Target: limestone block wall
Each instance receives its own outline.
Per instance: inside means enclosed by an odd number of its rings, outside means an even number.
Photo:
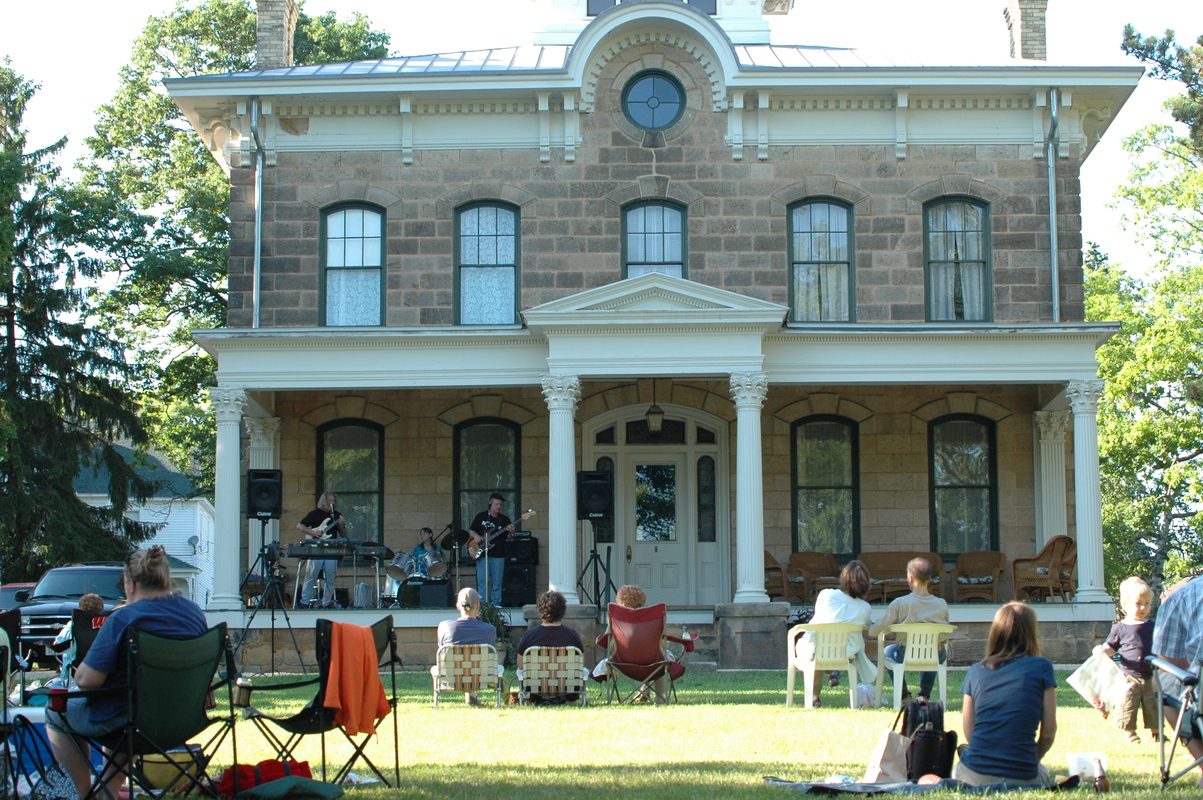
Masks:
[[[262,326],[315,326],[319,319],[321,210],[339,201],[372,202],[386,213],[386,326],[454,325],[454,209],[475,200],[501,200],[517,206],[520,216],[520,307],[526,308],[621,279],[621,206],[644,197],[674,200],[687,208],[687,278],[764,300],[788,304],[787,207],[806,197],[832,197],[854,204],[856,320],[868,323],[911,323],[924,321],[923,202],[945,195],[966,195],[990,203],[994,322],[1050,322],[1046,163],[1032,158],[1032,144],[911,145],[904,160],[895,157],[894,146],[798,145],[770,147],[764,162],[749,145],[741,161],[732,160],[727,113],[712,110],[708,76],[691,56],[662,44],[624,50],[601,70],[594,110],[580,116],[582,143],[569,164],[559,150],[544,164],[538,149],[414,150],[412,165],[404,166],[400,150],[303,152],[304,136],[281,133],[277,166],[265,170]],[[630,76],[645,68],[667,69],[682,81],[689,101],[685,117],[667,133],[662,147],[648,147],[620,111],[621,90]],[[1057,163],[1063,321],[1083,319],[1079,162],[1076,152]],[[237,169],[232,173],[229,325],[249,328],[253,245],[253,170]],[[857,125],[856,112],[849,110],[848,126]]]

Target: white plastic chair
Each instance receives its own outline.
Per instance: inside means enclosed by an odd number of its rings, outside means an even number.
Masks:
[[[850,707],[856,709],[856,689],[858,678],[855,655],[848,656],[849,635],[863,632],[864,626],[851,623],[796,624],[789,631],[787,637],[787,653],[788,661],[786,706],[791,707],[794,701],[797,671],[802,671],[804,678],[805,708],[812,708],[816,671],[842,670],[848,672]],[[814,641],[814,659],[802,659],[797,654],[797,646],[800,638],[807,633],[812,633]]]
[[[890,626],[878,635],[878,673],[876,687],[876,702],[880,706],[882,698],[885,670],[890,669],[893,674],[894,692],[894,709],[900,709],[902,700],[903,675],[906,671],[937,672],[940,701],[947,707],[947,691],[946,664],[940,662],[939,653],[941,638],[955,631],[957,626],[934,623],[903,623]],[[905,656],[901,665],[888,660],[885,655],[886,634],[895,634],[896,642],[905,644]]]

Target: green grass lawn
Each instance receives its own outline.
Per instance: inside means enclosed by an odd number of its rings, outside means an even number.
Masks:
[[[895,712],[888,709],[850,711],[846,686],[823,689],[821,709],[784,706],[785,671],[743,671],[686,675],[678,684],[679,703],[668,707],[604,705],[601,691],[592,688],[589,707],[467,707],[455,693],[443,693],[440,708],[432,708],[430,679],[424,672],[400,675],[399,732],[402,768],[401,791],[370,787],[348,789],[356,797],[551,800],[569,798],[748,798],[787,797],[787,790],[763,784],[763,775],[813,782],[834,774],[862,777],[870,753],[881,731],[892,723]],[[1065,773],[1069,753],[1101,751],[1109,756],[1112,791],[1123,797],[1157,797],[1156,744],[1131,745],[1064,683],[1065,673],[1058,673],[1059,730],[1056,743],[1046,760],[1054,774]],[[252,724],[239,724],[239,761],[249,763],[272,756]],[[960,684],[965,672],[949,672],[949,709],[945,726],[960,731]],[[387,722],[367,751],[381,766],[392,761],[392,726]],[[1199,797],[1193,776],[1171,785],[1166,797]],[[317,738],[299,751],[317,770],[320,754]],[[328,737],[332,763],[344,761],[350,750]],[[254,704],[266,711],[274,709],[267,693],[257,693]],[[304,703],[313,693],[291,689],[292,704]],[[1016,797],[1046,797],[1045,792],[1027,792]],[[228,748],[215,760],[229,764]]]

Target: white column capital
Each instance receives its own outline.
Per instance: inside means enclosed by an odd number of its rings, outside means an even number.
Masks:
[[[210,402],[214,409],[217,422],[235,422],[240,420],[247,401],[245,390],[241,387],[227,386],[217,386],[208,389]]]
[[[1097,403],[1102,394],[1105,385],[1103,380],[1098,379],[1070,381],[1066,388],[1066,394],[1074,414],[1097,414]]]
[[[1061,410],[1059,411],[1039,411],[1032,413],[1041,441],[1064,440],[1069,415],[1068,411]]]
[[[573,375],[547,375],[542,377],[542,392],[549,409],[556,410],[573,410],[580,398],[581,392],[581,386],[579,378]]]
[[[738,373],[730,375],[730,390],[732,398],[737,408],[754,408],[758,410],[762,408],[764,400],[767,395],[768,383],[768,377],[766,373]]]
[[[281,420],[276,417],[247,417],[245,421],[250,447],[255,448],[259,447],[274,448],[277,436],[279,432]]]

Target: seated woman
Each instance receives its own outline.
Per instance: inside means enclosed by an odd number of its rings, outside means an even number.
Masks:
[[[872,607],[863,599],[870,587],[870,576],[867,568],[860,560],[853,560],[842,569],[839,580],[839,588],[824,589],[817,597],[811,623],[847,623],[868,626]],[[849,633],[847,655],[856,657],[858,681],[874,684],[877,674],[877,668],[864,652],[864,637],[862,633]],[[796,654],[799,659],[809,661],[814,659],[814,635],[809,632],[798,641]],[[811,704],[817,708],[820,704],[817,687],[822,683],[823,675],[821,671],[816,674],[814,696]],[[833,686],[838,680],[838,673],[833,673]]]
[[[74,676],[80,690],[127,686],[126,630],[130,625],[157,636],[187,638],[205,633],[208,627],[203,611],[194,603],[172,592],[170,571],[164,547],[156,545],[147,550],[136,550],[128,556],[123,574],[126,604],[114,610],[100,630],[91,648]],[[88,764],[89,746],[84,737],[102,737],[119,729],[128,719],[126,695],[120,692],[96,697],[69,698],[65,714],[47,709],[46,722],[51,746],[57,761],[74,781],[79,798],[88,796],[92,775]],[[121,769],[111,769],[106,777],[109,796],[116,797],[125,776]],[[118,766],[125,762],[119,755]],[[69,727],[77,736],[67,733]]]
[[[1056,683],[1051,662],[1041,656],[1035,612],[1027,604],[1012,602],[1001,607],[995,616],[988,636],[985,659],[970,668],[963,685],[963,731],[966,742],[952,777],[973,785],[1001,783],[1024,785],[1047,785],[1051,783],[1049,770],[1039,761],[1053,745],[1056,733]]]
[[[560,592],[552,590],[540,596],[535,606],[542,624],[526,629],[516,648],[517,658],[517,673],[520,681],[523,676],[523,655],[532,647],[575,647],[584,652],[584,645],[579,633],[572,628],[561,623],[567,608],[566,598]],[[566,699],[573,702],[578,698],[574,695],[569,695]],[[532,695],[532,699],[538,701],[538,697]]]

